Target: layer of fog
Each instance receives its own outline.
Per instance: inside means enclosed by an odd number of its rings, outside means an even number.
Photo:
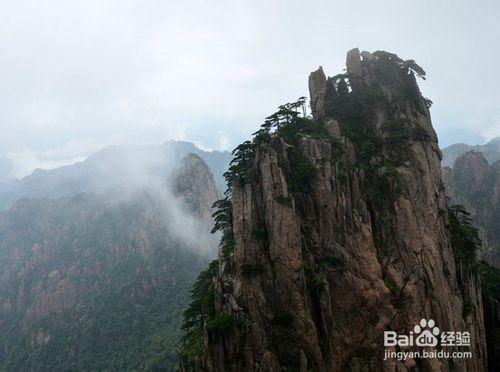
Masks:
[[[211,234],[213,223],[211,219],[204,219],[192,213],[185,204],[181,196],[175,196],[168,181],[159,179],[155,180],[150,179],[151,183],[146,187],[141,188],[129,187],[123,187],[113,190],[109,190],[104,194],[108,198],[107,203],[110,207],[130,204],[140,202],[146,198],[150,199],[147,205],[155,210],[146,210],[146,213],[152,213],[165,228],[168,239],[177,243],[183,248],[207,257],[215,258],[220,237],[220,234]]]
[[[170,158],[170,169],[168,173],[153,172],[151,167],[155,168],[161,164],[151,163],[147,164],[133,159],[126,168],[121,169],[127,180],[118,187],[108,189],[105,194],[110,204],[127,204],[139,201],[145,197],[150,198],[155,212],[159,215],[161,223],[165,226],[169,238],[175,240],[187,249],[211,257],[215,257],[220,236],[211,232],[213,225],[213,220],[207,216],[204,218],[191,211],[181,195],[173,189],[173,185],[177,171],[181,165]]]
[[[163,225],[164,229],[160,229],[161,239],[178,244],[183,249],[187,249],[205,256],[215,257],[220,237],[210,233],[213,223],[210,216],[201,217],[191,210],[184,201],[179,190],[172,190],[173,178],[182,165],[182,159],[191,147],[201,152],[191,144],[177,142],[172,146],[111,147],[92,156],[84,163],[79,164],[91,170],[82,177],[70,178],[74,173],[82,170],[76,165],[63,167],[52,172],[40,172],[48,176],[44,178],[44,186],[36,182],[43,178],[34,177],[30,182],[34,192],[40,192],[42,187],[53,188],[52,195],[43,195],[42,198],[57,199],[62,197],[70,201],[61,205],[72,208],[71,198],[82,193],[91,197],[91,200],[98,200],[104,208],[140,205],[136,218],[140,217],[140,213],[145,213],[148,218],[153,218],[152,223],[156,225]],[[20,198],[34,198],[29,195],[20,195]],[[225,167],[225,159],[220,166]],[[2,196],[0,187],[0,203]],[[212,156],[211,152],[205,156]],[[80,184],[71,184],[73,181]],[[64,183],[69,180],[69,184]]]
[[[227,167],[231,155],[226,152],[208,152],[201,150],[191,143],[174,141],[168,141],[162,145],[136,146],[110,146],[89,156],[85,161],[70,165],[60,167],[49,171],[37,170],[28,176],[21,179],[9,179],[6,175],[9,171],[9,163],[0,161],[0,210],[8,208],[12,203],[21,198],[28,197],[40,197],[55,198],[89,192],[103,192],[110,188],[115,188],[124,185],[128,188],[140,188],[147,187],[152,182],[150,178],[163,178],[171,172],[182,157],[189,153],[195,153],[205,161],[212,171],[219,189],[224,188],[222,175]]]

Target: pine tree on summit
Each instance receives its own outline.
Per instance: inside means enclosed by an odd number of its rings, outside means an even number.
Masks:
[[[337,91],[338,95],[348,95],[349,93],[349,91],[347,83],[344,78],[340,78],[337,84]]]
[[[265,120],[264,124],[261,125],[260,129],[252,134],[254,137],[254,142],[257,144],[264,142],[268,142],[270,138],[270,132],[272,128],[273,124],[273,122],[269,120]]]

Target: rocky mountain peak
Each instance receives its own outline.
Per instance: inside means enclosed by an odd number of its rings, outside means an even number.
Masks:
[[[455,162],[453,175],[456,186],[472,197],[476,194],[481,192],[484,188],[484,184],[488,176],[489,168],[491,168],[481,152],[471,150],[457,158]]]
[[[378,51],[372,53],[365,51],[360,53],[358,47],[347,52],[346,65],[346,72],[327,78],[321,68],[311,74],[309,78],[309,85],[312,113],[315,120],[322,121],[326,118],[332,118],[352,127],[349,122],[361,121],[365,132],[378,135],[386,129],[403,131],[409,128],[408,123],[412,121],[415,131],[415,135],[428,136],[433,142],[437,142],[437,137],[430,123],[428,109],[432,102],[421,96],[416,77],[425,78],[425,72],[414,60],[403,60],[393,53]],[[396,111],[387,109],[387,105],[397,107]]]
[[[197,155],[190,153],[182,158],[178,167],[173,172],[171,176],[171,180],[173,191],[176,196],[181,196],[186,204],[187,208],[199,216],[207,220],[211,220],[212,210],[212,205],[219,197],[213,174],[210,169],[203,160]]]
[[[481,152],[490,165],[491,164],[499,160],[500,160],[500,137],[493,139],[487,143],[483,145],[475,145],[473,146],[462,143],[454,144],[449,146],[442,149],[443,153],[443,166],[453,167],[456,159],[465,153],[472,150],[476,151]]]
[[[445,167],[445,176],[446,193],[452,204],[459,204],[464,206],[470,213],[474,224],[479,230],[484,247],[481,258],[485,259],[493,265],[500,266],[500,236],[498,232],[498,226],[500,226],[500,161],[496,161],[490,165],[482,152],[474,150],[471,150],[459,156],[455,162],[453,168]]]
[[[410,59],[406,61],[389,52],[360,53],[355,49],[347,55],[347,73],[326,77],[322,68],[310,74],[309,82],[313,119],[292,113],[303,101],[285,105],[264,124],[253,139],[239,146],[227,175],[231,195],[219,203],[215,226],[223,231],[217,271],[212,267],[198,279],[206,285],[206,296],[193,303],[192,314],[206,314],[200,318],[188,318],[185,328],[189,330],[184,347],[183,370],[227,371],[310,370],[318,371],[367,370],[483,370],[486,358],[483,312],[477,274],[473,269],[475,252],[461,252],[452,247],[450,237],[457,233],[450,224],[440,165],[441,154],[428,109],[430,102],[420,95],[415,76],[426,77],[423,69]],[[383,332],[388,329],[404,335],[422,319],[433,319],[441,329],[469,332],[475,341],[471,348],[474,357],[466,360],[411,359],[403,363],[396,360],[383,361]],[[196,303],[209,304],[198,310]]]
[[[325,111],[324,103],[325,105],[326,87],[326,77],[321,66],[317,70],[311,73],[309,77],[310,104],[312,111],[313,116],[316,118],[323,118]]]

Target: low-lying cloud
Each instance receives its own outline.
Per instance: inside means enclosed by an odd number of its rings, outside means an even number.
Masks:
[[[145,195],[153,201],[150,205],[159,215],[159,219],[167,229],[169,238],[181,243],[185,248],[206,256],[215,257],[220,236],[216,234],[211,234],[213,223],[211,218],[203,218],[193,213],[183,200],[182,196],[176,196],[172,187],[173,179],[176,167],[171,170],[169,175],[162,176],[161,174],[152,172],[136,163],[130,163],[127,173],[130,181],[122,183],[119,187],[107,190],[105,194],[111,203],[122,204],[132,203],[142,199]]]

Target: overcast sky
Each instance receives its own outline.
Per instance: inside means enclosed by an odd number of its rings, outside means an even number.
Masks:
[[[308,1],[242,1],[90,0],[80,1],[0,0],[0,155],[13,159],[17,176],[27,174],[35,167],[48,168],[78,160],[108,144],[158,144],[168,139],[188,140],[209,149],[230,149],[258,128],[263,118],[272,112],[277,105],[307,94],[308,73],[322,65],[328,75],[335,75],[344,68],[346,51],[354,47],[371,51],[382,49],[396,53],[404,59],[414,59],[427,71],[428,79],[421,87],[423,94],[434,101],[431,113],[442,145],[460,142],[476,144],[500,135],[500,103],[498,66],[500,58],[499,1]]]

